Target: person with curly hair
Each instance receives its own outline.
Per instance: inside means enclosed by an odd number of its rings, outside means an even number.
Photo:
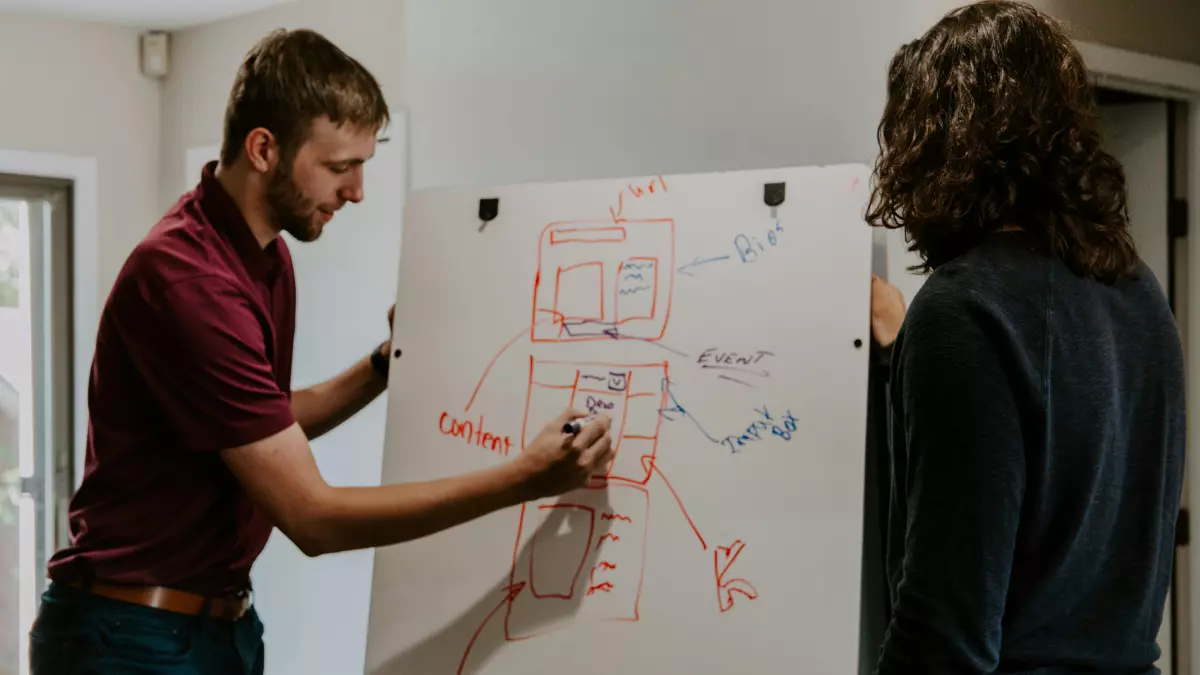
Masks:
[[[1160,283],[1138,256],[1129,230],[1123,168],[1103,150],[1094,93],[1083,60],[1059,23],[1025,3],[989,0],[958,8],[895,55],[888,72],[888,99],[878,130],[880,149],[867,221],[876,226],[901,228],[929,277],[912,301],[892,348],[893,467],[887,550],[891,616],[875,671],[881,675],[1005,673],[1157,673],[1157,640],[1171,576],[1185,452],[1184,363],[1178,330]]]

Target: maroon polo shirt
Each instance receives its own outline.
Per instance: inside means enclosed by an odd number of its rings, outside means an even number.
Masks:
[[[244,493],[218,451],[262,439],[291,425],[290,388],[296,299],[292,260],[282,238],[260,248],[235,203],[214,176],[215,162],[204,168],[199,185],[180,199],[132,252],[116,281],[101,316],[89,385],[89,434],[83,480],[70,505],[71,544],[51,557],[48,573],[55,581],[91,577],[109,582],[160,585],[209,594],[223,594],[248,587],[250,567],[267,542],[272,525]]]

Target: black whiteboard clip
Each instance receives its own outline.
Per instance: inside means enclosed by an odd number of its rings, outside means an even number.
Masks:
[[[771,218],[777,218],[777,208],[785,201],[786,193],[786,183],[780,182],[778,183],[768,183],[764,185],[764,201],[771,209]]]
[[[478,214],[481,222],[478,232],[482,232],[487,223],[496,218],[498,214],[499,202],[499,198],[481,198],[479,204]]]

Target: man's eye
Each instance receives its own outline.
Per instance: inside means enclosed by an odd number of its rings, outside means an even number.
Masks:
[[[349,167],[341,165],[335,165],[330,167],[331,171],[337,174],[344,174],[349,171]]]

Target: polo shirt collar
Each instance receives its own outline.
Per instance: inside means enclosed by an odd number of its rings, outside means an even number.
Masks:
[[[204,166],[197,192],[200,207],[205,213],[210,224],[230,242],[248,272],[260,279],[269,279],[278,269],[280,260],[277,241],[273,240],[264,248],[260,246],[249,225],[237,204],[215,177],[216,161],[212,161]]]

